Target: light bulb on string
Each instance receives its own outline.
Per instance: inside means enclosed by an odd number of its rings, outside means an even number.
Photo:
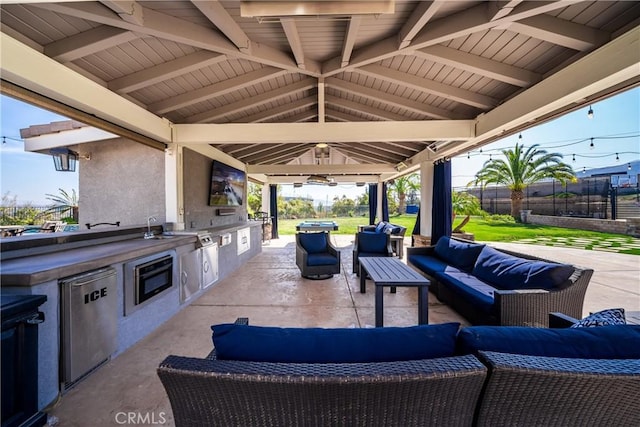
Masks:
[[[590,106],[588,111],[587,116],[589,119],[593,119],[594,115],[594,112],[591,106]]]
[[[619,160],[619,156],[617,152],[616,154],[616,162],[620,161]]]
[[[572,159],[573,163],[574,162],[576,161],[575,154],[571,155],[573,156]]]
[[[583,171],[581,172],[586,173],[586,167],[583,166]]]
[[[492,154],[489,155],[489,159],[491,162],[492,158]]]
[[[630,170],[631,170],[631,165],[629,162],[628,165],[627,169]]]
[[[594,149],[595,145],[594,146],[593,138],[590,138],[591,141],[590,144],[589,148],[592,149]]]
[[[467,159],[470,159],[470,152],[468,152],[467,155]]]
[[[522,138],[522,133],[520,133],[518,139],[521,141],[523,137]]]

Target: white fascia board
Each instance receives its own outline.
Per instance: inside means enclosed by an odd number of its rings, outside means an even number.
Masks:
[[[202,124],[174,125],[174,142],[187,144],[236,143],[314,143],[323,142],[327,143],[338,142],[389,142],[439,140],[461,140],[473,138],[475,134],[475,120],[434,120],[432,121],[373,122],[353,122],[349,123],[337,122],[313,123],[262,123],[242,124],[238,123],[222,124]]]
[[[75,129],[57,132],[33,137],[25,138],[24,143],[24,150],[30,152],[35,152],[59,147],[63,147],[85,143],[109,140],[120,137],[119,136],[93,127],[83,127]]]
[[[208,158],[218,160],[227,164],[235,168],[245,171],[246,169],[246,165],[238,160],[230,156],[222,151],[215,148],[209,145],[193,144],[181,144],[181,147],[190,149]]]
[[[395,173],[394,165],[384,164],[359,164],[319,165],[307,164],[301,165],[289,164],[287,165],[248,165],[247,170],[248,173],[259,173],[272,175],[277,174],[281,175],[292,174],[304,175],[319,174],[366,174]]]
[[[640,76],[640,26],[628,32],[544,80],[515,97],[485,114],[478,116],[475,142],[480,142],[499,135],[508,133],[511,129],[534,122],[541,117],[582,102],[591,96],[626,81]]]
[[[0,33],[0,43],[2,47],[0,55],[0,70],[3,79],[74,108],[161,142],[166,143],[171,142],[171,123],[167,120],[159,117],[94,82],[4,33]]]

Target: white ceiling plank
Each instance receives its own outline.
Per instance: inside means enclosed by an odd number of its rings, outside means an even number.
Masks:
[[[547,15],[531,17],[517,22],[510,23],[509,29],[532,37],[579,51],[589,50],[602,45],[610,40],[610,34],[587,26],[578,24]]]
[[[375,64],[371,64],[358,68],[355,72],[395,83],[405,87],[409,87],[419,91],[430,93],[444,98],[453,100],[482,109],[488,109],[498,104],[497,100],[490,97],[434,81],[411,75]]]
[[[334,96],[328,95],[326,97],[326,102],[343,108],[359,112],[373,116],[381,120],[404,121],[404,116],[394,113],[374,108],[370,106],[351,101]]]
[[[200,123],[217,120],[225,115],[237,112],[262,104],[288,96],[293,93],[314,88],[316,85],[316,80],[312,78],[307,78],[300,81],[272,91],[265,92],[256,96],[223,106],[214,110],[199,114],[186,118],[186,122],[191,123]]]
[[[117,79],[111,80],[108,84],[109,89],[122,94],[132,92],[178,76],[190,73],[194,71],[214,64],[226,60],[228,56],[205,50],[202,50],[191,54],[127,75]]]
[[[355,115],[348,113],[338,111],[328,107],[325,111],[327,116],[335,119],[342,122],[358,122],[365,121],[364,119]]]
[[[210,98],[223,95],[242,88],[250,86],[288,74],[288,71],[270,67],[266,67],[229,79],[196,90],[188,92],[157,102],[148,105],[149,110],[159,114],[161,114],[203,101]]]
[[[241,51],[225,37],[213,29],[205,27],[146,8],[144,10],[144,27],[121,20],[119,16],[98,3],[87,2],[71,3],[34,3],[32,6],[71,16],[160,38],[193,46],[198,48],[226,54],[231,56],[255,61],[267,65],[316,76],[320,74],[320,64],[314,61],[307,61],[305,70],[301,70],[288,54],[263,44],[252,46],[252,55],[247,54]]]
[[[583,100],[608,88],[630,80],[640,80],[640,54],[638,48],[638,40],[640,40],[640,26],[632,30],[554,74],[531,88],[525,91],[478,118],[477,137],[470,142],[474,144],[498,135],[507,134],[512,129],[535,122],[541,117],[551,114],[567,106],[579,104]]]
[[[398,34],[398,48],[402,49],[408,46],[416,35],[434,16],[445,2],[442,0],[433,0],[431,1],[421,1],[402,28]]]
[[[326,78],[326,83],[330,86],[345,92],[364,97],[416,113],[425,115],[437,119],[461,119],[454,112],[438,108],[415,101],[410,100],[403,97],[387,93],[346,81],[338,79],[334,77]]]
[[[293,116],[289,116],[281,120],[277,120],[272,123],[292,123],[303,122],[315,118],[318,114],[313,110],[309,110],[307,111],[303,111]]]
[[[347,24],[344,37],[342,46],[342,50],[341,67],[346,67],[349,63],[350,59],[357,37],[358,33],[362,20],[362,16],[351,16]]]
[[[184,143],[200,143],[204,144],[219,143],[282,143],[327,142],[373,142],[396,141],[453,140],[465,140],[475,136],[475,120],[442,120],[438,121],[369,122],[343,123],[326,122],[322,123],[292,123],[286,126],[273,123],[257,123],[251,124],[241,123],[219,124],[174,124],[174,130],[175,142]]]
[[[112,0],[102,0],[99,2],[112,10],[120,16],[120,18],[126,22],[138,25],[144,25],[144,11],[140,4],[136,1]]]
[[[390,57],[405,53],[409,54],[414,50],[442,43],[458,37],[462,37],[477,32],[501,26],[519,20],[545,13],[577,3],[584,0],[568,0],[564,1],[526,2],[519,5],[508,15],[502,18],[492,21],[488,19],[490,6],[486,3],[482,3],[449,16],[432,21],[419,32],[413,40],[411,44],[403,49],[398,49],[396,36],[370,44],[354,51],[348,68],[356,67],[377,62]],[[322,70],[325,78],[346,70],[341,65],[341,57],[335,57],[322,64]]]
[[[305,67],[305,57],[300,38],[294,19],[288,18],[282,18],[280,22],[292,51],[297,64],[299,68],[304,69]]]
[[[240,50],[250,55],[252,54],[252,44],[250,39],[246,34],[229,14],[220,2],[216,0],[190,0],[198,9],[204,15]]]
[[[153,114],[77,73],[65,66],[17,41],[4,33],[0,32],[0,61],[3,79],[79,110],[140,134],[164,143],[171,142],[171,129],[170,122]]]
[[[297,109],[308,107],[316,104],[317,100],[313,97],[307,97],[294,102],[289,103],[254,114],[243,118],[243,122],[252,123],[256,123],[265,121],[282,114],[293,111]]]
[[[62,63],[74,61],[75,60],[138,38],[138,36],[130,31],[124,30],[103,25],[63,39],[59,41],[50,43],[44,47],[44,54]]]
[[[485,76],[497,80],[521,87],[527,87],[541,80],[542,76],[536,73],[476,55],[471,54],[454,49],[439,45],[437,45],[414,51],[414,55],[421,58]]]

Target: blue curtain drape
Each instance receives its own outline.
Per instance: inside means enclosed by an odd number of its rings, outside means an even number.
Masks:
[[[436,244],[439,238],[443,236],[450,236],[452,227],[452,215],[451,184],[452,180],[451,175],[451,160],[437,161],[434,167],[432,217],[431,244]]]
[[[382,221],[389,221],[388,201],[387,192],[387,183],[383,181],[382,188]]]
[[[278,236],[278,220],[277,197],[277,184],[270,184],[270,211],[272,218],[272,238],[277,240]]]
[[[369,225],[375,225],[377,205],[377,184],[369,184],[369,214],[370,218]]]
[[[416,221],[413,228],[412,235],[420,235],[420,207],[419,205],[416,217]]]

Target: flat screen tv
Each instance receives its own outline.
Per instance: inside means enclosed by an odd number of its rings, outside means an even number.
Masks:
[[[210,185],[209,206],[242,206],[245,192],[246,180],[246,176],[245,172],[214,160],[212,165]]]

